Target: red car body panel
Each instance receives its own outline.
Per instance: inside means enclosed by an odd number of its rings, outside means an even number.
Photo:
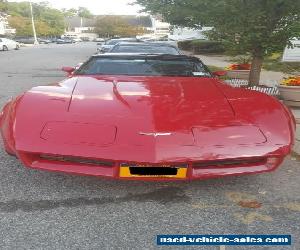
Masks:
[[[1,131],[6,151],[15,155],[28,167],[47,170],[115,178],[120,178],[120,165],[124,163],[158,166],[178,163],[187,164],[187,174],[185,179],[199,179],[242,174],[267,172],[275,169],[290,152],[294,141],[295,121],[290,111],[277,100],[262,93],[231,87],[214,78],[168,77],[98,76],[73,76],[56,85],[36,87],[6,105],[0,118]],[[82,162],[53,160],[47,156],[63,156],[104,161],[96,166]],[[138,179],[155,180],[176,180],[180,178],[174,178],[155,176],[144,178],[143,176]],[[245,160],[240,164],[228,164],[227,160]],[[258,159],[255,163],[247,162],[252,159]],[[125,179],[136,179],[129,177]]]

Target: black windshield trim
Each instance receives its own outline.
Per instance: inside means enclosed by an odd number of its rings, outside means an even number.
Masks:
[[[122,54],[113,54],[107,55],[103,54],[105,55],[94,55],[77,69],[74,73],[75,77],[77,75],[83,76],[81,75],[107,75],[116,76],[118,75],[123,76],[152,77],[185,77],[206,78],[210,78],[213,76],[211,72],[208,68],[199,58],[183,55],[160,54],[142,54],[134,55],[130,54],[126,55]],[[163,60],[170,61],[174,60],[175,61],[177,60],[191,62],[196,62],[202,64],[203,68],[207,73],[208,75],[191,76],[177,75],[179,76],[171,75],[146,75],[140,74],[142,75],[132,74],[114,74],[116,75],[108,74],[88,74],[80,73],[80,69],[82,68],[91,61],[97,59],[97,58],[110,59],[114,59],[119,60],[117,59],[132,60]]]

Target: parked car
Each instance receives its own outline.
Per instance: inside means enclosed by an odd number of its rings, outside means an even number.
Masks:
[[[70,44],[75,43],[73,39],[68,38],[65,38],[61,39],[57,39],[56,42],[58,44]]]
[[[59,38],[54,37],[49,39],[51,43],[56,43],[56,42]]]
[[[48,44],[52,42],[50,39],[38,38],[38,42],[41,44]]]
[[[101,44],[105,42],[105,39],[101,38],[96,38],[92,41],[99,43],[101,43]]]
[[[177,41],[171,39],[167,37],[164,37],[160,38],[155,38],[145,39],[142,41],[146,42],[159,43],[164,43],[172,45],[177,47]]]
[[[71,39],[75,42],[82,42],[82,39],[78,38],[73,38]]]
[[[34,44],[35,40],[33,37],[19,37],[15,38],[15,41],[19,43],[26,44]]]
[[[0,38],[0,50],[6,51],[14,49],[18,50],[20,47],[19,43],[13,40],[5,38]]]
[[[102,54],[92,57],[76,70],[70,66],[62,69],[68,73],[68,78],[54,85],[36,87],[7,103],[0,115],[0,128],[6,152],[16,156],[25,166],[35,169],[111,178],[133,180],[188,180],[267,172],[275,170],[291,151],[295,136],[295,120],[291,112],[281,102],[270,96],[254,91],[232,87],[222,82],[214,76],[198,58],[179,55]]]
[[[116,39],[112,39],[108,40],[98,48],[97,49],[98,52],[101,53],[105,53],[109,51],[112,47],[121,42],[139,42],[139,40],[135,38],[120,38]]]
[[[90,40],[90,38],[88,37],[81,37],[81,40],[84,42],[89,42]]]
[[[176,47],[172,45],[163,43],[134,43],[122,42],[117,44],[108,52],[111,53],[130,53],[151,54],[164,54],[179,55],[181,54],[180,50]]]

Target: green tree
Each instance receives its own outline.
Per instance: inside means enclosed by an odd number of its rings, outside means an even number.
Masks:
[[[93,15],[92,14],[87,8],[83,7],[79,7],[77,11],[79,17],[84,18],[91,18]]]
[[[114,16],[105,16],[101,17],[98,17],[96,21],[95,30],[96,33],[101,37],[113,37],[117,35],[115,31],[115,25],[116,27],[115,18],[112,17]]]
[[[62,11],[64,16],[69,18],[72,17],[77,16],[78,11],[74,8],[68,9],[63,8]]]
[[[17,16],[28,17],[28,18],[30,17],[30,13],[29,2],[8,2],[8,8],[7,13],[12,16]]]
[[[138,26],[130,25],[126,19],[119,16],[118,16],[108,15],[110,16],[106,16],[98,17],[96,21],[95,32],[101,37],[113,37],[117,36],[124,37],[130,37],[146,33],[146,32],[143,28]]]
[[[290,0],[136,0],[136,3],[144,6],[144,10],[154,14],[161,14],[166,21],[176,25],[197,28],[203,26],[211,26],[215,28],[209,35],[215,39],[223,41],[234,53],[249,53],[252,58],[252,66],[249,81],[249,85],[258,85],[263,61],[266,56],[271,54],[275,51],[282,50],[289,42],[292,37],[300,36],[299,22],[300,20],[300,1]]]
[[[62,11],[65,17],[71,17],[78,16],[82,18],[92,18],[93,16],[93,15],[87,8],[83,7],[78,7],[78,9],[73,8],[69,9],[63,8]]]
[[[56,9],[50,8],[46,8],[39,19],[41,21],[45,23],[46,23],[49,28],[48,31],[48,35],[56,35],[54,36],[60,35],[64,33],[65,25],[64,16],[62,12]]]
[[[64,19],[64,15],[62,11],[49,7],[48,2],[42,2],[38,3],[33,3],[33,10],[35,21],[37,33],[38,36],[54,36],[61,35],[64,31],[65,26]],[[31,18],[29,2],[8,2],[7,13],[11,16],[9,19],[10,26],[16,29],[17,35],[32,36],[32,30],[30,18]]]
[[[17,16],[12,16],[10,17],[9,18],[9,22],[10,26],[16,29],[16,35],[19,36],[33,36],[33,33],[31,23],[31,19],[27,17]]]
[[[8,8],[8,2],[5,0],[0,0],[0,12],[7,12]]]

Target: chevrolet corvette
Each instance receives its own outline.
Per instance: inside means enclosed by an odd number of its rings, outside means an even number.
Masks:
[[[292,150],[295,133],[295,120],[291,112],[279,100],[262,93],[240,88],[234,88],[224,83],[197,58],[182,55],[104,54],[93,56],[77,69],[70,67],[62,67],[69,77],[54,85],[35,87],[7,103],[0,115],[0,129],[6,152],[17,157],[26,166],[34,169],[130,180],[188,180],[267,172],[275,170]]]

